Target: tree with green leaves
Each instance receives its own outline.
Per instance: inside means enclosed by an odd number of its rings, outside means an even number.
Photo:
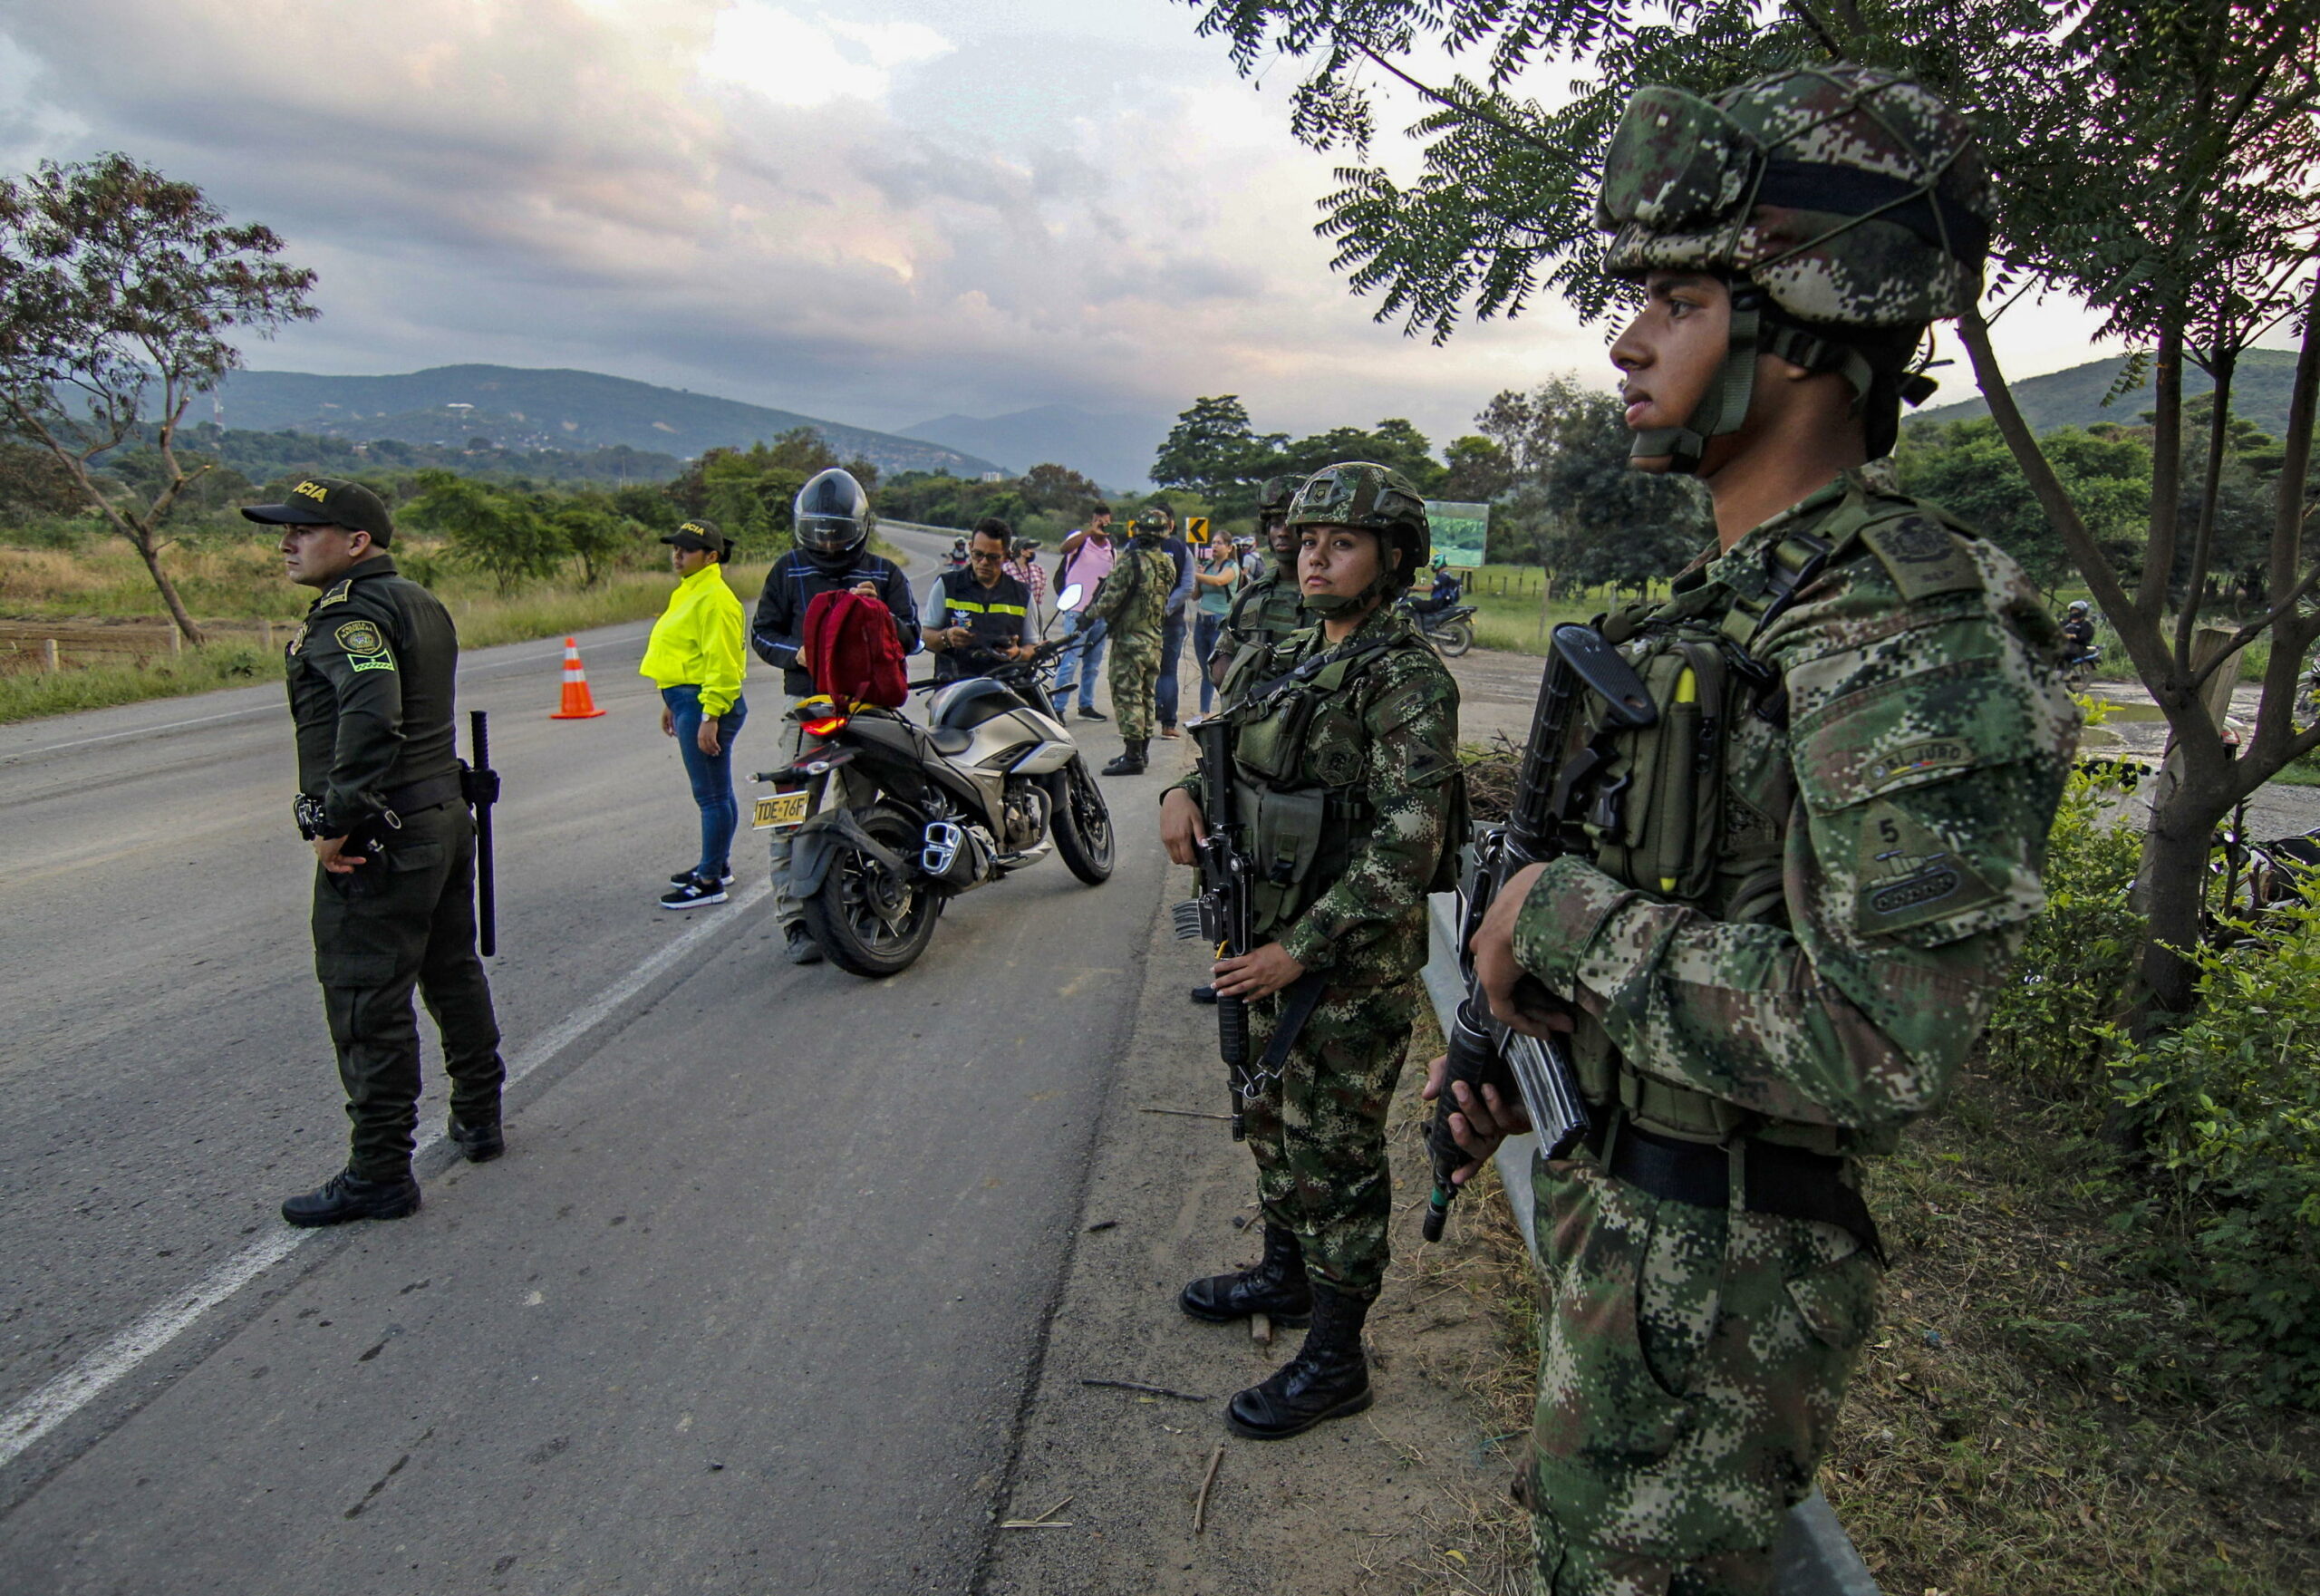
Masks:
[[[1235,394],[1200,398],[1180,415],[1157,451],[1149,477],[1156,486],[1194,490],[1215,503],[1221,514],[1245,513],[1253,508],[1256,486],[1271,471],[1267,468],[1286,439],[1256,435],[1244,405]]]
[[[1291,130],[1313,148],[1347,152],[1320,225],[1356,291],[1378,297],[1379,316],[1445,340],[1466,315],[1514,314],[1548,292],[1591,319],[1631,292],[1604,273],[1593,204],[1602,155],[1616,119],[1638,86],[1667,83],[1706,95],[1800,63],[1848,60],[1913,77],[1970,118],[1990,158],[1996,210],[1986,298],[1960,319],[1959,333],[1996,426],[2172,731],[2178,765],[2154,801],[2137,892],[2150,927],[2139,966],[2150,1001],[2162,1011],[2188,1009],[2212,833],[2235,805],[2320,740],[2293,718],[2300,663],[2320,635],[2306,501],[2320,367],[2320,77],[2310,42],[2320,28],[2318,0],[1190,0],[1245,73],[1292,57],[1305,71],[1292,99]],[[2105,315],[2104,332],[2143,350],[2124,382],[2152,385],[2153,465],[2147,529],[2132,572],[2113,557],[2015,400],[1997,348],[2004,318],[2050,288],[2077,295]],[[2286,329],[2302,341],[2264,566],[2267,609],[2216,648],[2199,641],[2236,363],[2256,340]],[[2268,638],[2269,658],[2253,736],[2228,743],[2200,694],[2249,643]],[[1375,85],[1390,80],[1420,97],[1418,174],[1405,179],[1378,158]],[[2202,452],[2195,517],[2182,511],[2185,363],[2211,375],[2218,397]],[[1422,51],[1473,68],[1431,82],[1412,64]],[[2190,552],[2181,605],[2170,603],[2182,550]],[[1552,85],[1552,103],[1524,91],[1526,80]]]
[[[1502,391],[1476,418],[1476,424],[1509,464],[1509,484],[1493,530],[1494,556],[1542,566],[1551,585],[1564,580],[1635,587],[1679,567],[1706,547],[1714,534],[1700,487],[1687,478],[1636,472],[1629,465],[1629,440],[1618,399],[1566,372],[1549,379],[1529,392]]]
[[[2077,560],[2047,516],[1996,424],[1985,417],[1945,424],[1928,422],[1906,429],[1895,455],[1903,490],[1939,504],[2012,555],[2035,582],[2050,592],[2077,573]],[[2126,429],[2108,425],[2098,429],[2063,428],[2044,435],[2041,445],[2100,545],[2124,569],[2132,571],[2140,561],[2150,510],[2151,464],[2149,444]]]
[[[121,154],[110,152],[81,164],[45,162],[30,177],[0,182],[0,427],[18,440],[46,451],[68,477],[81,502],[136,548],[180,634],[197,645],[204,639],[161,564],[171,513],[210,462],[179,456],[176,443],[188,405],[242,362],[232,338],[240,330],[262,335],[318,314],[308,302],[315,274],[276,261],[283,240],[263,225],[235,225],[192,184],[171,180]],[[150,421],[158,469],[137,489],[99,470],[97,459],[138,437]]]
[[[419,497],[400,508],[400,521],[444,536],[454,556],[489,575],[501,593],[512,592],[526,580],[553,574],[572,551],[564,531],[538,496],[498,487],[440,469],[430,469],[418,474]]]

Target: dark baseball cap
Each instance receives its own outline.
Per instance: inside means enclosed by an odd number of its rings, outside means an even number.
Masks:
[[[716,553],[721,560],[730,554],[730,541],[713,522],[702,517],[695,517],[683,522],[675,531],[660,538],[662,543],[683,549]]]
[[[243,507],[241,515],[255,522],[276,525],[334,525],[370,533],[374,545],[384,547],[392,542],[393,527],[386,505],[376,493],[357,482],[329,477],[305,477],[295,481],[284,503]]]

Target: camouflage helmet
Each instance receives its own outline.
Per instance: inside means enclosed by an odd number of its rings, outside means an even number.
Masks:
[[[1133,523],[1133,530],[1136,535],[1158,537],[1165,536],[1173,523],[1173,516],[1166,507],[1157,504],[1147,506],[1136,515]]]
[[[1846,63],[1793,69],[1726,92],[1711,103],[1675,87],[1649,86],[1635,95],[1611,140],[1598,204],[1598,226],[1612,232],[1605,269],[1632,278],[1655,270],[1697,270],[1724,277],[1734,292],[1730,349],[1722,375],[1682,427],[1638,432],[1632,455],[1696,470],[1709,438],[1738,431],[1752,399],[1755,356],[1767,352],[1810,370],[1842,373],[1852,386],[1872,459],[1890,450],[1902,401],[1920,403],[1934,392],[1928,378],[1901,372],[1926,323],[1961,313],[1978,295],[1989,233],[1989,188],[1967,125],[1927,90],[1887,73]]]
[[[1402,549],[1405,556],[1398,564],[1381,559],[1379,576],[1364,593],[1347,602],[1357,605],[1372,595],[1404,592],[1431,555],[1431,529],[1423,498],[1403,475],[1378,463],[1355,461],[1330,465],[1304,481],[1289,509],[1286,525],[1293,529],[1317,526],[1348,527],[1377,533],[1383,549]],[[1309,598],[1306,606],[1326,615],[1330,607]]]
[[[1613,136],[1599,198],[1597,225],[1614,233],[1604,265],[1614,275],[1635,276],[1657,269],[1698,270],[1747,278],[1793,320],[1832,327],[1904,327],[1958,314],[1978,296],[1990,229],[1989,184],[1967,122],[1926,89],[1885,73],[1847,63],[1793,69],[1724,92],[1712,104],[1679,89],[1653,85],[1635,95]]]
[[[1286,515],[1303,479],[1294,475],[1279,475],[1263,479],[1258,487],[1257,509],[1261,518],[1282,517]]]

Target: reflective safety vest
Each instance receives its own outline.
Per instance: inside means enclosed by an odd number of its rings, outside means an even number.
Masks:
[[[944,601],[941,627],[965,626],[975,640],[963,649],[949,649],[936,653],[935,676],[938,681],[951,681],[980,673],[996,662],[995,645],[1020,643],[1031,600],[1023,583],[1003,572],[992,586],[981,585],[971,569],[946,571],[937,578]]]

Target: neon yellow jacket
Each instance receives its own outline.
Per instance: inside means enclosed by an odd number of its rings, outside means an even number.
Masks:
[[[712,718],[723,715],[740,695],[745,670],[743,606],[725,582],[722,566],[712,561],[682,580],[652,632],[639,672],[662,688],[688,684],[701,687],[702,713]]]

